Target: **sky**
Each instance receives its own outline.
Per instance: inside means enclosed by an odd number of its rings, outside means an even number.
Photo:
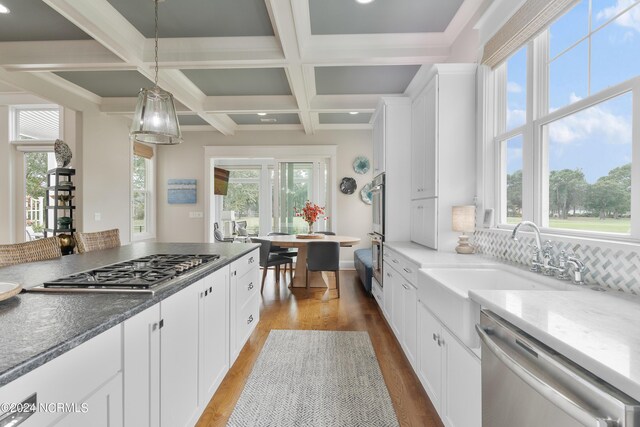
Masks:
[[[553,111],[636,76],[640,75],[640,0],[582,0],[550,27],[549,110]],[[549,170],[571,169],[582,168],[588,182],[592,183],[602,176],[606,176],[610,170],[631,161],[632,115],[632,93],[627,93],[547,125],[549,144]],[[507,62],[507,130],[513,129],[524,124],[526,109],[526,46],[513,55]],[[515,138],[507,143],[507,170],[510,174],[522,167],[522,138]],[[587,37],[591,24],[592,32],[591,37]],[[590,1],[592,12],[589,18]]]

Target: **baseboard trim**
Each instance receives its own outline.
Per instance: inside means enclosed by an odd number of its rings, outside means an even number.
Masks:
[[[355,268],[354,261],[340,261],[340,269],[343,270],[355,270]]]

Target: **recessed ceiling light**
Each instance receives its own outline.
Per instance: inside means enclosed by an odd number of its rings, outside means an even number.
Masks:
[[[275,118],[264,118],[259,120],[263,123],[276,123],[277,121],[277,119]]]
[[[358,3],[363,4],[367,4],[373,2],[373,0],[356,0]]]
[[[356,115],[360,113],[356,111],[355,111],[349,112],[350,115]]]
[[[258,116],[265,116],[268,114],[266,113],[257,113]]]
[[[2,4],[0,4],[0,14],[6,14],[10,13],[10,11],[7,7]]]

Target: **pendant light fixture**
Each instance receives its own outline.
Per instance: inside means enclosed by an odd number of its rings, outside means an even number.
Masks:
[[[155,8],[155,76],[154,87],[141,89],[139,93],[130,133],[131,138],[138,142],[161,145],[173,145],[182,143],[182,138],[172,94],[161,89],[158,85],[158,0],[154,0]]]

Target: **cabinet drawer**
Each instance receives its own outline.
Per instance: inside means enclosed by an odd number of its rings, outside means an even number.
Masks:
[[[413,285],[417,283],[417,279],[419,267],[414,263],[398,253],[392,250],[385,249],[385,254],[387,254],[385,261],[408,281]]]
[[[257,268],[253,268],[245,272],[244,276],[238,276],[235,287],[237,307],[242,307],[256,294],[259,288],[259,271]]]
[[[245,275],[250,269],[256,268],[259,264],[259,250],[257,249],[237,260],[232,263],[231,268],[231,274],[237,275],[237,277],[241,277]]]
[[[45,404],[63,403],[80,405],[91,394],[119,372],[122,368],[121,363],[121,335],[122,327],[118,325],[110,329],[4,386],[0,388],[0,402],[13,403],[17,404],[22,402],[28,397],[35,393],[38,404]],[[62,414],[53,412],[38,411],[23,422],[20,426],[43,426],[52,424]]]
[[[236,348],[240,351],[259,320],[259,311],[260,307],[258,295],[255,295],[239,310],[236,321],[237,321]]]
[[[383,293],[383,289],[381,285],[379,284],[375,278],[372,278],[372,294],[375,299],[380,307],[381,308],[383,308],[384,297]]]

